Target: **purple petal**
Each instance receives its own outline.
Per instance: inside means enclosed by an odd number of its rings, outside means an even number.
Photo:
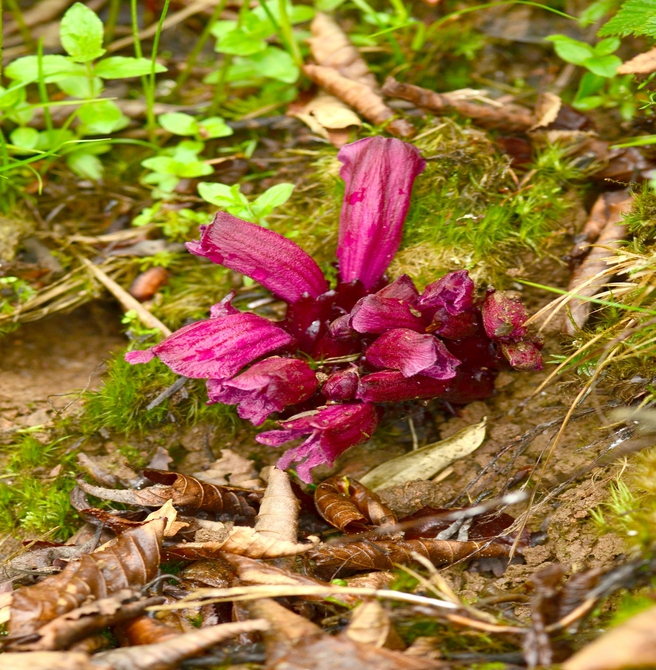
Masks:
[[[332,405],[281,423],[283,431],[268,431],[255,437],[258,442],[270,445],[278,445],[289,439],[294,439],[302,434],[309,434],[310,438],[304,443],[286,453],[278,463],[278,467],[283,468],[288,467],[291,462],[297,462],[304,457],[308,459],[298,467],[297,471],[307,482],[310,477],[310,469],[321,463],[331,465],[338,456],[349,448],[367,441],[376,429],[379,418],[379,411],[373,405],[365,403]]]
[[[314,371],[302,360],[273,357],[255,363],[248,370],[229,380],[209,380],[207,385],[210,402],[221,402],[225,404],[239,404],[238,413],[241,418],[248,419],[255,425],[261,425],[272,412],[278,412],[288,406],[303,402],[313,395],[319,385]]]
[[[272,351],[288,345],[293,341],[293,337],[276,325],[264,318],[250,313],[239,313],[222,318],[205,320],[185,326],[146,352],[130,352],[129,362],[147,362],[155,355],[178,374],[194,378],[225,379],[231,377],[247,364]]]
[[[527,371],[535,371],[543,369],[543,363],[540,351],[540,347],[528,340],[516,342],[501,343],[501,348],[502,352],[512,367],[518,370]]]
[[[420,399],[438,398],[457,403],[465,403],[489,397],[494,391],[494,373],[488,370],[457,371],[456,377],[448,380],[438,380],[423,375],[407,378],[397,371],[384,371],[371,374],[366,376],[361,379],[356,397],[366,402],[372,403],[391,402],[403,402]]]
[[[284,324],[285,329],[295,337],[301,350],[307,353],[311,353],[315,344],[327,332],[327,327],[335,297],[335,291],[329,291],[316,298],[305,296],[288,306]]]
[[[410,198],[414,180],[425,169],[425,163],[416,147],[396,139],[389,139],[378,136],[357,141],[342,148],[337,157],[343,164],[340,174],[345,183],[345,194],[341,213],[337,254],[341,279],[346,283],[360,278],[366,289],[371,289],[382,276],[397,250],[401,240],[404,222],[410,202]]]
[[[437,379],[448,379],[454,377],[456,373],[455,368],[461,362],[451,355],[442,342],[432,335],[418,333],[408,329],[393,329],[380,336],[365,352],[367,361],[376,368],[390,368],[401,371],[404,377],[408,377],[421,373]]]
[[[150,349],[145,350],[141,350],[126,352],[124,359],[128,362],[132,364],[136,364],[147,363],[151,361],[155,357],[155,353]]]
[[[408,303],[394,298],[385,298],[375,294],[361,299],[356,305],[351,314],[350,325],[356,332],[378,334],[394,328],[405,328],[424,333],[425,327],[422,318],[416,314]]]
[[[418,302],[418,307],[422,312],[429,311],[434,308],[443,307],[450,315],[456,315],[473,307],[474,291],[474,284],[465,269],[447,274],[439,280],[428,285]]]
[[[233,290],[218,303],[214,305],[210,308],[210,318],[222,318],[229,315],[238,314],[239,310],[232,306],[232,301],[237,293]]]
[[[329,324],[329,332],[333,339],[338,342],[352,342],[359,334],[352,328],[350,324],[351,317],[350,313],[339,317]]]
[[[316,298],[327,290],[327,283],[321,271],[313,259],[304,251],[291,241],[272,231],[239,219],[225,212],[218,212],[212,224],[206,227],[201,227],[201,240],[187,243],[187,247],[190,252],[248,276],[288,303],[294,303],[306,294]]]
[[[528,312],[519,299],[500,291],[496,291],[487,295],[482,308],[483,325],[488,336],[493,340],[516,341],[526,336],[527,328],[523,325],[528,318]]]
[[[473,310],[465,311],[455,315],[450,314],[444,307],[438,307],[433,315],[431,323],[428,327],[426,332],[431,332],[443,338],[451,340],[455,340],[473,336],[476,332],[478,328],[478,320],[477,315]]]
[[[326,381],[321,391],[322,394],[327,398],[334,401],[342,401],[354,399],[356,393],[359,381],[359,375],[356,368],[350,366],[350,368],[332,373]]]
[[[402,275],[391,283],[380,290],[376,293],[379,297],[388,298],[393,298],[405,301],[414,306],[419,298],[419,294],[411,278],[407,275]]]

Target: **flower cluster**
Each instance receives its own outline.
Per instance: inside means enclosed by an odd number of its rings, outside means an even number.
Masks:
[[[297,461],[300,479],[311,481],[310,469],[320,464],[330,464],[348,448],[368,440],[375,431],[385,404],[434,397],[460,404],[491,396],[496,372],[504,366],[527,370],[541,368],[540,344],[528,337],[524,323],[528,316],[521,302],[502,292],[489,291],[484,298],[476,299],[474,284],[465,270],[453,272],[426,287],[421,295],[409,277],[404,275],[389,284],[383,275],[399,246],[414,180],[426,166],[416,147],[395,139],[373,137],[346,146],[338,153],[345,190],[337,247],[338,281],[332,290],[316,262],[293,242],[274,232],[222,212],[201,233],[201,239],[187,244],[189,251],[252,278],[288,304],[285,320],[275,323],[256,314],[241,312],[231,305],[234,292],[212,308],[209,319],[187,325],[147,351],[128,352],[125,359],[132,363],[146,363],[156,356],[180,375],[207,379],[209,401],[237,405],[239,415],[259,426],[274,412],[301,412],[279,423],[282,429],[259,433],[257,441],[275,447],[304,436],[303,444],[287,451],[277,464],[282,469]]]

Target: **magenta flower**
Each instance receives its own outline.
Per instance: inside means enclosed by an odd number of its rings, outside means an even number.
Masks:
[[[277,446],[306,435],[310,435],[299,447],[288,450],[276,465],[281,469],[287,468],[291,463],[305,459],[297,468],[297,472],[302,481],[311,482],[311,469],[321,464],[331,465],[337,457],[349,448],[367,441],[374,434],[379,418],[379,411],[374,405],[366,403],[327,406],[281,423],[282,430],[275,430],[262,433],[257,436],[258,442],[271,446]]]
[[[284,413],[280,429],[261,433],[256,440],[275,447],[305,436],[303,444],[288,450],[277,463],[281,469],[296,463],[300,479],[311,482],[311,469],[320,464],[330,464],[347,449],[372,437],[385,404],[436,398],[459,404],[491,396],[497,370],[510,364],[518,369],[537,369],[541,364],[538,342],[526,338],[526,312],[520,303],[500,292],[490,292],[483,303],[476,300],[473,283],[465,270],[454,272],[427,286],[421,296],[407,275],[388,283],[384,274],[399,245],[414,180],[425,168],[417,148],[396,139],[373,137],[348,145],[339,152],[346,188],[341,218],[337,256],[339,262],[337,283],[332,289],[314,260],[291,241],[274,232],[220,212],[211,225],[201,228],[201,239],[187,244],[190,251],[252,278],[288,304],[285,318],[277,324],[255,314],[239,312],[231,303],[233,293],[212,308],[209,319],[188,325],[148,350],[128,352],[125,359],[132,363],[146,363],[156,356],[178,374],[207,379],[209,401],[236,405],[240,416],[259,426],[273,413]]]
[[[244,372],[228,380],[209,379],[207,383],[209,403],[238,404],[238,413],[241,418],[250,420],[256,426],[261,425],[271,413],[281,411],[287,406],[299,404],[312,396],[317,389],[319,383],[313,370],[303,361],[293,358],[271,357],[255,363]]]

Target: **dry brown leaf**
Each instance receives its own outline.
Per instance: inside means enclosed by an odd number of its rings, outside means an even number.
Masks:
[[[369,644],[375,647],[401,650],[405,648],[404,643],[394,629],[389,615],[379,600],[367,600],[359,605],[353,610],[350,622],[344,634],[350,639],[365,644]]]
[[[376,79],[357,49],[351,42],[346,34],[335,20],[324,13],[318,12],[315,16],[310,26],[312,37],[308,40],[313,58],[318,65],[334,69],[342,76],[364,85],[373,90],[379,88]],[[346,126],[326,126],[337,128]]]
[[[283,541],[262,535],[253,528],[237,525],[223,542],[193,542],[168,546],[166,550],[169,555],[192,560],[222,556],[221,552],[229,552],[254,558],[269,559],[296,555],[307,552],[313,548],[314,544],[301,544]]]
[[[300,504],[292,490],[288,474],[284,471],[274,468],[270,471],[266,489],[263,496],[254,529],[258,536],[288,545],[296,544],[298,529],[298,515]]]
[[[101,663],[91,664],[91,658],[88,654],[79,652],[34,652],[28,653],[13,652],[0,655],[0,670],[114,670],[109,666]]]
[[[404,119],[396,118],[395,112],[385,104],[382,98],[367,85],[352,80],[343,76],[333,69],[317,65],[308,64],[303,68],[306,75],[316,84],[331,94],[348,104],[373,123],[379,125],[386,124],[386,128],[390,133],[403,138],[408,138],[414,135],[416,131],[413,125]]]
[[[406,100],[427,111],[437,114],[455,112],[474,121],[485,128],[499,128],[510,132],[525,131],[533,125],[534,117],[530,110],[519,105],[508,103],[498,107],[489,105],[478,104],[470,101],[439,93],[413,85],[402,83],[392,77],[388,77],[382,89],[382,93],[386,96]]]
[[[206,471],[193,473],[194,477],[206,483],[222,486],[228,486],[259,490],[263,485],[254,466],[254,462],[228,449],[222,449],[220,458],[213,462]]]
[[[343,138],[344,143],[348,142],[350,132],[334,132],[354,127],[361,128],[361,120],[350,108],[335,96],[320,91],[311,100],[301,107],[289,112],[289,114],[303,121],[314,133],[331,141],[336,147]]]
[[[633,196],[629,195],[628,191],[618,191],[606,196],[608,207],[608,218],[595,244],[583,262],[572,275],[567,290],[581,297],[573,298],[570,302],[571,315],[574,324],[568,319],[566,326],[568,333],[573,334],[577,328],[582,328],[586,323],[592,310],[592,303],[584,298],[593,297],[607,282],[608,278],[602,274],[608,268],[607,259],[612,256],[613,249],[617,248],[626,235],[626,226],[623,222],[623,215],[629,211],[633,203]]]
[[[542,132],[547,131],[582,131],[591,130],[593,126],[591,119],[586,115],[563,103],[562,99],[553,93],[545,92],[539,96],[534,112],[535,122],[528,130],[532,132],[538,131]]]
[[[264,618],[270,622],[272,628],[263,634],[267,651],[267,668],[274,670],[328,670],[356,668],[366,670],[433,670],[444,666],[432,660],[406,656],[397,652],[377,648],[372,645],[357,642],[344,635],[334,637],[323,633],[319,627],[306,619],[288,610],[273,600],[261,599],[249,604],[250,611],[256,616]]]
[[[160,507],[170,499],[174,505],[189,510],[195,510],[251,517],[255,516],[256,512],[252,504],[257,502],[259,495],[255,492],[234,487],[225,487],[213,485],[179,473],[146,469],[143,474],[156,485],[139,490],[130,489],[118,490],[93,486],[83,481],[78,481],[80,488],[89,494],[102,499],[132,505],[148,507]]]
[[[153,617],[145,615],[140,615],[114,628],[114,632],[122,646],[136,646],[157,643],[180,635],[180,630],[166,624]]]
[[[652,48],[647,52],[640,54],[625,62],[617,68],[617,74],[649,74],[656,71],[656,48]]]
[[[112,546],[101,548],[69,563],[60,574],[48,577],[35,586],[19,588],[12,595],[8,630],[10,639],[19,642],[22,637],[31,635],[48,622],[79,607],[90,597],[103,598],[124,589],[138,589],[157,575],[160,563],[160,549],[166,526],[174,519],[174,515],[163,517],[158,510],[150,516],[160,515],[139,527],[127,531],[116,540]]]
[[[450,564],[476,556],[481,557],[503,557],[509,555],[510,547],[502,544],[469,541],[431,540],[410,540],[390,542],[351,542],[344,544],[323,544],[313,549],[308,555],[322,573],[335,573],[341,571],[384,570],[394,570],[397,564],[411,564],[415,562],[414,553],[421,555],[437,566]]]
[[[486,417],[479,423],[468,426],[457,433],[441,441],[409,452],[396,458],[386,461],[369,472],[361,478],[361,483],[376,491],[381,489],[405,484],[410,481],[429,479],[452,463],[471,453],[481,446],[485,438],[486,430]]]
[[[396,517],[393,511],[385,505],[378,495],[356,480],[343,476],[337,476],[328,479],[318,485],[315,491],[315,506],[320,515],[329,523],[345,533],[353,533],[364,532],[372,526],[383,526],[396,523]]]
[[[149,607],[163,602],[165,598],[159,597],[137,600],[134,592],[128,589],[124,589],[109,597],[100,599],[85,605],[54,619],[40,628],[37,633],[39,639],[23,644],[14,644],[11,648],[24,651],[54,651],[66,649],[78,641],[107,627],[116,625],[140,615]]]
[[[584,647],[562,665],[563,670],[621,670],[625,668],[638,668],[653,669],[656,665],[656,607],[652,607],[607,632],[593,642]]]
[[[329,586],[328,583],[273,565],[235,554],[226,554],[225,558],[236,568],[240,581],[247,584],[272,585],[296,585]],[[354,604],[359,601],[361,597],[348,594],[340,595],[339,599],[348,604]],[[304,596],[305,600],[323,601],[324,595],[318,596]]]

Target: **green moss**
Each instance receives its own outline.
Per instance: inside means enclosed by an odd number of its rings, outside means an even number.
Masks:
[[[498,153],[486,134],[470,127],[462,127],[447,119],[441,119],[435,130],[416,142],[428,162],[426,170],[416,181],[412,203],[406,222],[401,249],[392,266],[393,275],[405,273],[413,277],[419,285],[424,285],[450,270],[465,268],[482,280],[502,281],[506,270],[516,265],[518,252],[526,249],[539,254],[549,239],[562,227],[564,215],[573,203],[567,191],[569,181],[580,174],[566,158],[566,150],[553,146],[535,156],[529,179],[518,187],[507,157]]]
[[[25,534],[38,535],[57,527],[56,537],[60,539],[68,537],[74,531],[76,515],[70,504],[69,493],[75,485],[73,455],[68,450],[71,441],[61,438],[45,445],[30,435],[22,436],[4,448],[7,458],[4,467],[5,475],[0,484],[0,532],[12,532],[18,528]],[[56,466],[61,466],[54,477],[49,474]]]

